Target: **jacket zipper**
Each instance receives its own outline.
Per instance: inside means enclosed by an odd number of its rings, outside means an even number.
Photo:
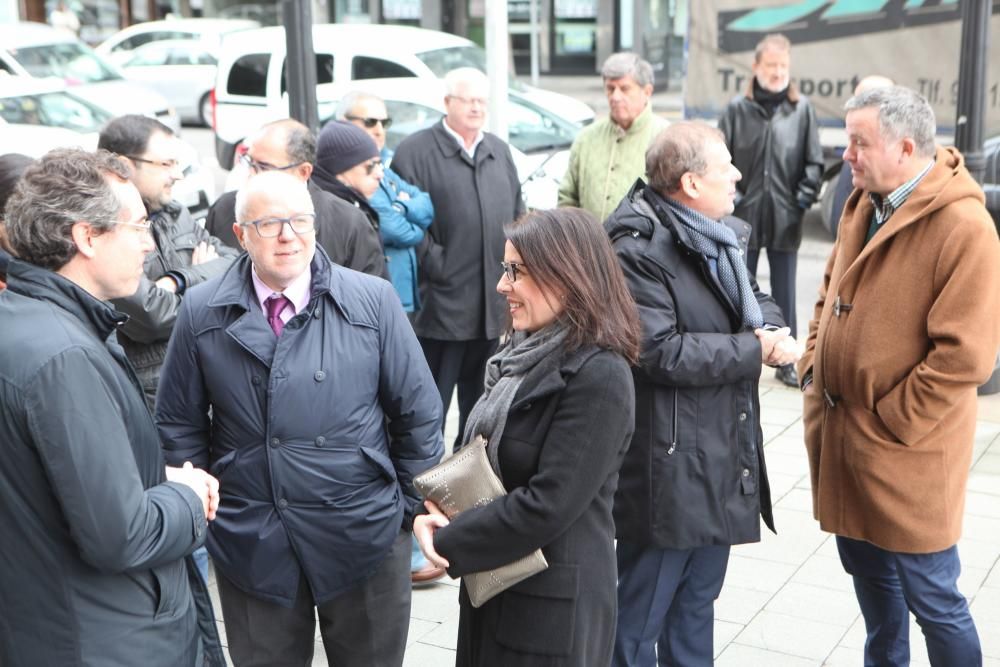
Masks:
[[[677,443],[677,407],[678,403],[677,394],[677,390],[675,387],[674,391],[672,405],[672,437],[670,445],[666,452],[668,456],[672,455],[676,451]]]

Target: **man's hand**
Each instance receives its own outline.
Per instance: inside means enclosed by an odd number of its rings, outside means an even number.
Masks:
[[[790,335],[790,328],[786,327],[780,329],[769,331],[757,328],[754,332],[761,344],[762,363],[771,366],[780,366],[796,362],[801,357],[802,351],[798,342]]]
[[[168,275],[165,275],[154,282],[157,287],[172,293],[176,293],[178,285],[174,278]]]
[[[435,531],[449,524],[449,520],[433,502],[425,500],[424,504],[430,513],[426,515],[419,515],[415,517],[413,531],[418,543],[426,558],[436,567],[449,568],[449,561],[435,551],[433,540]]]
[[[192,254],[192,265],[198,265],[218,258],[218,254],[215,248],[206,241],[203,241],[194,248]]]
[[[214,520],[219,504],[219,483],[217,479],[203,470],[194,468],[188,460],[181,468],[166,466],[166,474],[168,481],[178,482],[191,488],[201,499],[207,520]]]

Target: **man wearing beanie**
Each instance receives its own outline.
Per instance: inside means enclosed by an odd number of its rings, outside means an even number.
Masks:
[[[438,387],[446,415],[454,389],[458,387],[459,417],[459,439],[464,431],[467,417],[482,391],[486,361],[493,352],[507,319],[505,300],[495,289],[500,276],[504,245],[504,226],[524,213],[520,183],[508,145],[495,136],[484,132],[489,86],[485,74],[472,68],[460,68],[446,74],[445,118],[431,127],[413,134],[400,144],[393,160],[393,169],[400,177],[429,194],[435,211],[434,221],[418,251],[421,309],[417,311],[413,325]]]
[[[283,119],[266,124],[247,140],[248,149],[242,160],[251,175],[268,171],[281,171],[294,176],[307,184],[315,210],[316,242],[336,264],[371,275],[386,277],[385,261],[378,235],[363,212],[351,204],[325,191],[312,178],[316,161],[316,137],[306,126],[295,120]],[[231,247],[239,247],[234,231],[236,191],[229,191],[220,196],[209,211],[205,226],[209,232]]]
[[[379,215],[368,201],[378,188],[383,172],[379,151],[373,139],[363,130],[348,122],[336,121],[327,124],[321,132],[317,143],[316,164],[312,178],[320,187],[361,210],[366,216],[373,229],[379,230]]]

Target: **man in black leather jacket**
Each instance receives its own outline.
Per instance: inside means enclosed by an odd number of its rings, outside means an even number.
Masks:
[[[148,404],[153,410],[160,371],[182,298],[187,289],[223,272],[240,253],[227,247],[197,224],[186,208],[172,199],[172,184],[184,177],[177,159],[177,139],[170,129],[158,121],[140,115],[125,115],[112,121],[101,131],[98,146],[115,154],[130,167],[130,181],[136,186],[146,207],[155,246],[145,259],[144,275],[134,295],[113,300],[114,307],[130,317],[119,330],[119,340],[138,375]]]
[[[783,312],[793,337],[797,335],[795,301],[797,251],[801,242],[803,215],[817,199],[822,178],[823,158],[815,113],[808,100],[801,96],[789,77],[790,43],[782,34],[766,35],[755,49],[754,75],[745,94],[734,99],[724,111],[719,123],[735,165],[744,176],[738,187],[735,215],[750,223],[752,230],[746,257],[751,274],[756,278],[759,249],[767,249],[772,294]],[[787,385],[798,386],[794,367],[787,365],[778,369],[776,377]]]

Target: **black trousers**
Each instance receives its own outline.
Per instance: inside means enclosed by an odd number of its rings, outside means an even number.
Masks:
[[[796,287],[797,251],[779,251],[767,248],[767,253],[770,270],[770,279],[771,295],[781,309],[793,337],[797,338],[796,313]],[[760,249],[748,249],[746,256],[747,265],[751,275],[756,279]]]
[[[465,444],[462,440],[468,415],[483,392],[486,362],[496,352],[498,339],[477,339],[465,341],[446,341],[420,337],[419,340],[440,394],[443,408],[442,433],[444,430],[445,420],[456,385],[458,389],[459,422],[458,433],[452,449],[456,449]]]
[[[316,606],[305,577],[301,576],[294,607],[288,608],[248,595],[217,572],[217,579],[230,657],[235,667],[311,667],[315,643],[315,619],[317,614],[328,664],[338,667],[401,667],[405,650],[411,605],[410,558],[410,533],[402,530],[383,562],[372,576],[358,586],[321,605]]]

